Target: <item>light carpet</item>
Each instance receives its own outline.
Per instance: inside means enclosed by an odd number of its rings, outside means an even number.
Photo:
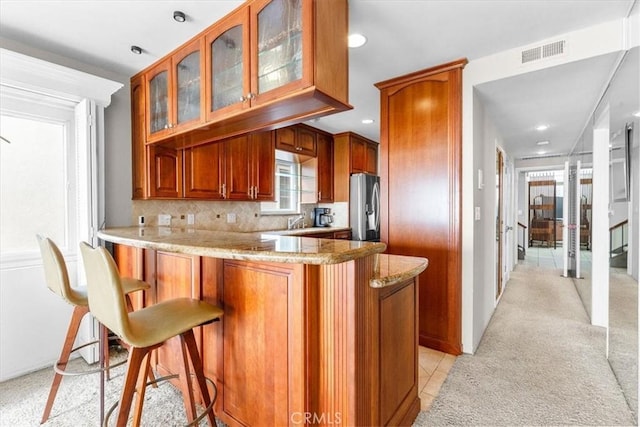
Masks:
[[[604,354],[604,330],[590,325],[585,311],[571,279],[561,278],[559,270],[544,269],[518,264],[475,354],[458,357],[429,412],[420,414],[414,424],[418,426],[461,425],[466,426],[512,426],[587,425],[591,426],[634,425],[634,419]]]

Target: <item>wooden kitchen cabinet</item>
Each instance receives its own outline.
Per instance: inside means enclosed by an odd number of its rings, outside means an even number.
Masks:
[[[276,135],[276,149],[313,157],[316,157],[317,153],[317,133],[315,129],[305,125],[296,125],[278,129],[275,131]]]
[[[182,182],[182,157],[183,151],[168,147],[153,145],[148,145],[149,167],[149,177],[150,198],[181,198],[183,193]]]
[[[222,142],[216,142],[190,148],[184,150],[184,197],[212,200],[217,200],[224,199],[225,195],[225,146],[227,145]]]
[[[233,200],[274,200],[275,146],[272,131],[254,133],[225,140],[226,198]]]
[[[333,140],[332,136],[319,132],[317,135],[317,175],[318,197],[317,201],[320,203],[328,203],[334,201],[334,153]]]
[[[204,86],[201,81],[204,74],[204,62],[202,56],[204,39],[196,39],[181,47],[171,55],[155,65],[144,73],[146,92],[146,115],[147,143],[162,140],[175,133],[190,129],[202,124],[204,117],[204,110],[201,104],[204,97]]]
[[[254,0],[246,2],[231,13],[159,61],[132,78],[143,76],[145,84],[146,143],[163,142],[181,148],[219,140],[245,133],[268,129],[350,109],[348,102],[348,50],[346,42],[348,27],[348,6],[346,0]]]
[[[334,186],[335,190],[334,197],[334,202],[349,202],[350,175],[353,173],[366,173],[378,175],[378,143],[352,132],[345,132],[333,135],[334,147]]]
[[[147,166],[148,162],[147,157],[145,130],[145,106],[144,83],[141,75],[131,80],[131,115],[132,137],[132,197],[134,200],[145,199],[148,197],[148,192],[147,179],[148,175]]]
[[[419,341],[421,345],[457,355],[461,353],[461,294],[462,290],[461,253],[461,219],[462,139],[461,134],[462,72],[467,60],[456,61],[375,84],[381,92],[381,240],[387,244],[387,253],[423,257],[429,259],[429,268],[419,275]],[[418,107],[426,104],[431,107],[427,110]]]

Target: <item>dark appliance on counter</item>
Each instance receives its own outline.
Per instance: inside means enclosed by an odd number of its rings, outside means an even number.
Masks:
[[[378,176],[364,173],[351,174],[350,181],[350,223],[352,230],[352,240],[369,241],[380,241],[380,180]]]
[[[313,227],[329,227],[333,221],[333,217],[331,213],[331,208],[314,208],[313,217]]]

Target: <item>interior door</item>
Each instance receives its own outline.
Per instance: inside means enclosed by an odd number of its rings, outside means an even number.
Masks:
[[[503,206],[503,179],[504,161],[502,153],[499,149],[496,149],[496,292],[495,296],[497,300],[502,293],[503,287],[503,251],[504,229]]]

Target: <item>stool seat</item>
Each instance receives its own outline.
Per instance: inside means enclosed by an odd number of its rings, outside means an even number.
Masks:
[[[222,309],[202,301],[188,298],[178,298],[156,304],[129,314],[129,329],[123,339],[130,345],[136,347],[147,347],[155,345],[187,331],[216,319],[223,315]]]

